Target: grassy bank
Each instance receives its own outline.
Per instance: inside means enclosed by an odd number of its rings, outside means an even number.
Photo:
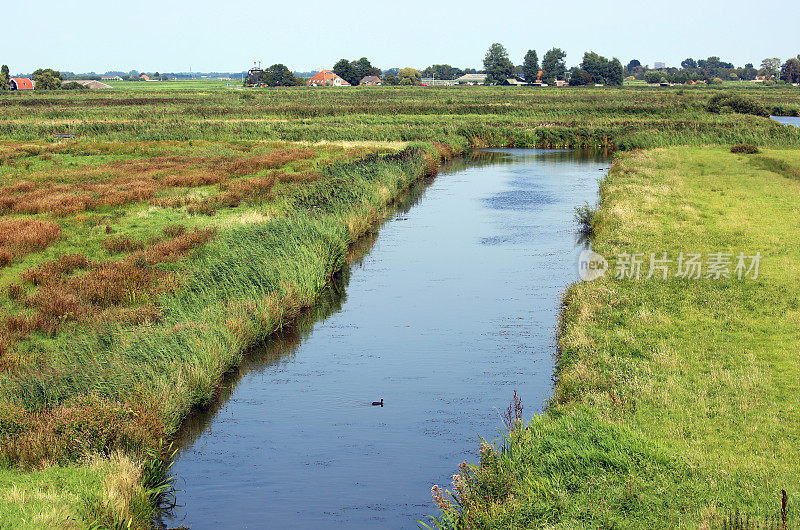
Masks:
[[[703,528],[719,526],[733,514],[763,523],[766,518],[781,519],[781,489],[788,493],[788,520],[797,522],[800,414],[797,397],[800,379],[798,370],[800,251],[794,241],[800,198],[798,151],[765,150],[755,155],[731,154],[727,149],[708,147],[639,151],[620,156],[601,188],[602,204],[595,218],[594,250],[610,259],[609,273],[602,279],[573,285],[565,295],[559,342],[560,350],[555,393],[547,413],[515,428],[504,440],[482,448],[479,465],[463,467],[453,486],[459,505],[451,500],[440,525],[472,528],[547,527],[560,528]],[[699,279],[675,277],[677,262],[671,263],[667,280],[660,269],[648,280],[650,252],[676,260],[681,252],[701,254],[705,267],[711,254],[720,252],[732,255],[728,279],[704,268]],[[614,277],[621,253],[644,255],[641,279]],[[735,270],[738,253],[762,255],[757,279],[745,272],[741,280]]]

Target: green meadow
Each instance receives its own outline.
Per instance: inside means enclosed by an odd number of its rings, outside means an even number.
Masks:
[[[442,492],[439,526],[463,528],[558,527],[710,527],[735,510],[761,519],[780,513],[779,491],[787,490],[790,511],[798,505],[797,388],[798,249],[793,240],[800,198],[800,130],[728,106],[711,113],[706,104],[716,93],[735,94],[769,114],[800,114],[800,90],[791,87],[655,88],[410,87],[242,89],[217,81],[121,83],[115,90],[2,94],[0,105],[0,527],[149,527],[160,508],[169,503],[169,444],[188,414],[213,402],[224,375],[236,367],[248,347],[291,322],[301,309],[311,305],[345,262],[351,244],[377,226],[391,202],[420,177],[435,174],[442,161],[479,147],[596,148],[618,152],[592,220],[595,251],[608,256],[633,252],[762,253],[759,278],[617,280],[613,275],[570,287],[564,299],[555,395],[546,412],[515,428],[504,441],[483,446],[479,463],[463,467],[449,497]],[[729,147],[742,142],[759,146],[759,154],[732,154]]]

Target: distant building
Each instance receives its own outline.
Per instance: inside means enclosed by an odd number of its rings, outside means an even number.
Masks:
[[[150,81],[150,78],[144,73],[140,75],[140,79],[141,79],[145,81]]]
[[[333,72],[328,70],[323,69],[308,80],[307,86],[352,86],[348,82]]]
[[[101,76],[101,80],[106,81],[122,81],[122,79],[120,76],[116,75],[112,76]]]
[[[93,90],[102,89],[112,89],[113,87],[107,84],[94,80],[67,80],[62,82],[62,86],[63,85],[74,82],[82,85],[88,88]]]
[[[560,87],[569,86],[568,82],[564,80],[556,80],[555,82],[557,87]]]
[[[666,63],[662,61],[655,61],[654,64],[653,68],[656,69],[665,69],[666,67]]]
[[[526,85],[526,83],[522,81],[520,81],[514,78],[507,78],[502,84],[502,85],[511,86],[522,86]]]
[[[10,86],[10,90],[34,90],[34,84],[32,80],[28,78],[11,78],[9,81]]]
[[[449,86],[457,84],[455,80],[447,80],[431,78],[421,78],[421,86]]]
[[[483,84],[486,80],[488,74],[465,74],[455,80],[457,83],[461,83],[473,85],[478,84]]]
[[[376,76],[366,76],[360,80],[359,85],[366,86],[381,86],[382,82],[380,78]]]

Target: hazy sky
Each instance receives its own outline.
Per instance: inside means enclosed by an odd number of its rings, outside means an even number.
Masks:
[[[370,0],[307,0],[274,2],[243,0],[138,0],[119,2],[112,0],[7,0],[1,10],[5,36],[0,43],[0,63],[8,63],[13,74],[46,67],[78,72],[134,69],[142,71],[241,71],[258,59],[266,66],[280,61],[298,72],[331,66],[340,58],[354,59],[365,55],[379,68],[411,66],[420,68],[437,62],[462,67],[479,67],[488,45],[496,41],[505,44],[514,63],[519,65],[528,48],[536,49],[540,58],[547,49],[556,46],[566,50],[568,66],[577,64],[585,50],[593,50],[608,57],[617,56],[625,64],[633,57],[648,65],[661,59],[674,66],[687,57],[700,58],[717,55],[740,66],[750,61],[758,66],[762,58],[777,56],[783,60],[800,52],[800,3],[796,0],[679,0],[661,3],[625,0],[498,1],[407,0],[389,3]]]

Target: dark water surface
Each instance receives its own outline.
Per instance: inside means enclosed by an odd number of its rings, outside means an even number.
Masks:
[[[769,116],[774,120],[786,125],[792,125],[796,127],[800,127],[800,117],[782,116]]]
[[[574,207],[595,200],[598,180],[609,161],[601,155],[567,151],[505,150],[482,152],[414,189],[377,235],[360,242],[360,255],[313,310],[304,315],[296,329],[259,347],[230,382],[215,409],[189,422],[173,471],[177,476],[179,506],[167,524],[204,528],[416,528],[415,520],[436,513],[429,494],[432,484],[448,485],[460,461],[475,460],[481,437],[495,438],[502,423],[500,413],[508,406],[515,388],[524,402],[526,419],[541,409],[552,389],[554,332],[561,293],[578,275]],[[373,407],[370,402],[384,398],[385,407]]]

